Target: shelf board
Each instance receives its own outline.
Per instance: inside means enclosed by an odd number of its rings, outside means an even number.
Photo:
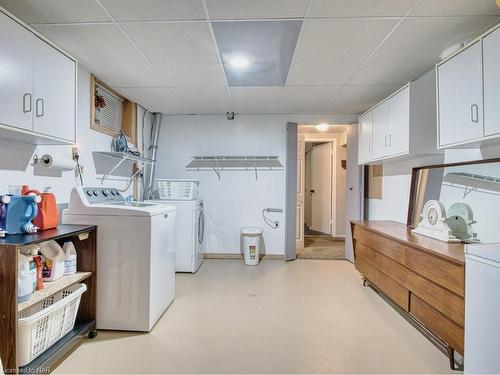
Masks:
[[[47,374],[52,371],[55,366],[60,363],[71,350],[82,340],[86,337],[92,329],[95,329],[95,320],[77,320],[72,330],[44,352],[41,355],[25,366],[19,368],[19,374]]]
[[[90,272],[78,272],[71,275],[64,276],[54,281],[48,282],[44,282],[44,289],[34,292],[30,299],[24,302],[18,304],[18,312],[22,311],[30,307],[48,297],[70,286],[71,285],[89,278],[93,274]]]
[[[135,162],[140,162],[148,164],[154,164],[155,162],[154,160],[140,156],[129,153],[123,152],[100,151],[99,151],[93,151],[93,154],[110,158],[119,159],[124,159]]]

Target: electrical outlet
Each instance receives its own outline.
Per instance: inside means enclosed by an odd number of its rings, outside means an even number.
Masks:
[[[77,157],[79,157],[79,147],[75,145],[76,146],[72,146],[72,159],[75,160],[76,160]]]

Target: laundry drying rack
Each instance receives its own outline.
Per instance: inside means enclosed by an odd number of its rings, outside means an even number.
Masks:
[[[258,179],[258,171],[274,171],[283,170],[283,166],[279,160],[279,156],[214,156],[192,156],[192,161],[186,166],[186,170],[191,171],[211,171],[215,172],[220,181],[222,171],[253,171],[255,174],[255,178]]]

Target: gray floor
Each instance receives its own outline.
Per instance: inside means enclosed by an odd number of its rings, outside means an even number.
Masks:
[[[176,299],[150,334],[100,332],[96,340],[87,340],[56,369],[56,373],[442,373],[449,372],[447,358],[398,314],[372,290],[362,286],[361,278],[351,263],[344,261],[297,260],[293,262],[263,261],[257,266],[244,266],[240,260],[206,260],[197,274],[177,274]]]
[[[300,249],[297,249],[297,259],[303,259],[328,260],[341,260],[345,259],[345,241],[343,240],[335,239],[328,235],[323,234],[319,235],[304,235],[304,248]]]

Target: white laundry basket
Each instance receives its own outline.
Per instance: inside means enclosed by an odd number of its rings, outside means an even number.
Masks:
[[[263,231],[262,228],[256,227],[241,227],[241,243],[244,259],[245,265],[258,265],[259,261],[260,250],[262,241],[262,235]]]
[[[18,313],[18,358],[19,366],[23,366],[29,363],[41,354],[52,345],[72,330],[74,326],[77,314],[81,296],[87,289],[86,284],[74,284]]]

